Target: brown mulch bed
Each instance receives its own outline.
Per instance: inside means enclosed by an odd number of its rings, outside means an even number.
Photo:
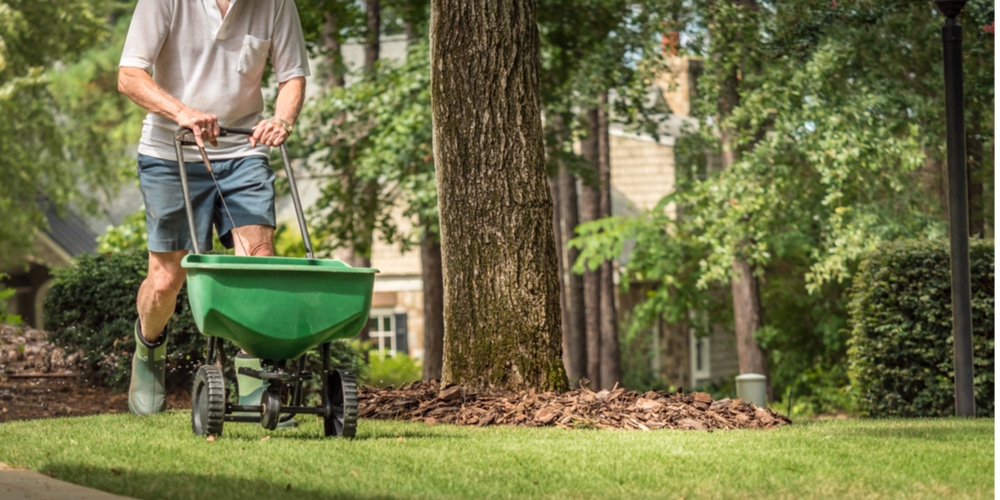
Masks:
[[[792,423],[789,419],[772,411],[732,399],[714,400],[708,393],[690,393],[638,392],[622,388],[595,391],[585,387],[564,393],[527,391],[515,392],[496,389],[474,391],[462,386],[442,386],[436,381],[411,383],[396,389],[363,387],[359,391],[359,416],[363,418],[405,420],[475,426],[498,425],[541,427],[647,430],[664,429],[714,430],[719,429],[768,429]],[[90,385],[80,377],[80,355],[69,355],[47,342],[43,331],[0,324],[0,423],[8,421],[127,412],[126,395],[107,388]],[[185,389],[174,389],[168,396],[168,409],[191,409],[190,393]]]
[[[789,419],[768,409],[758,408],[739,399],[714,400],[710,394],[698,392],[689,394],[656,392],[641,393],[623,388],[595,391],[585,387],[565,393],[527,391],[515,392],[495,389],[475,391],[456,385],[442,387],[435,381],[410,383],[397,389],[362,388],[359,392],[359,416],[365,418],[408,420],[459,425],[507,425],[533,427],[552,426],[563,428],[588,428],[639,430],[674,429],[697,430],[734,429],[768,429],[792,423]]]

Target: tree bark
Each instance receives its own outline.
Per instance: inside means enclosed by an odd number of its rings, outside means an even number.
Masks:
[[[564,344],[566,351],[566,365],[571,386],[575,387],[579,380],[587,376],[587,339],[584,327],[586,320],[586,311],[584,301],[584,287],[583,276],[572,272],[572,268],[579,256],[579,249],[570,248],[564,243],[565,260],[562,270],[565,277],[566,296],[565,301],[566,312],[564,326]],[[558,177],[561,226],[560,230],[563,236],[563,241],[568,242],[575,234],[575,230],[579,222],[579,214],[576,177],[571,173],[566,165],[560,165]]]
[[[561,338],[562,358],[563,365],[567,372],[570,385],[574,382],[569,374],[569,355],[570,349],[567,343],[567,330],[569,323],[569,312],[567,304],[567,291],[566,268],[565,245],[563,235],[561,231],[561,208],[559,203],[560,195],[560,186],[558,182],[558,174],[548,178],[550,195],[554,202],[553,219],[553,227],[558,269],[558,276],[560,288],[560,304],[562,332]],[[553,158],[549,156],[549,161]]]
[[[324,23],[322,31],[323,46],[327,59],[323,68],[323,77],[328,87],[343,87],[345,83],[344,78],[344,66],[339,35],[340,25],[340,21],[333,12],[328,12],[324,14]]]
[[[360,194],[361,200],[361,208],[356,227],[360,228],[361,232],[358,242],[361,248],[355,248],[354,259],[356,265],[363,267],[372,267],[372,253],[377,213],[379,209],[379,186],[376,180],[366,178]],[[365,78],[374,78],[376,65],[380,56],[380,47],[381,13],[380,0],[365,0],[366,12],[366,29],[364,71]]]
[[[380,0],[365,0],[366,12],[366,31],[364,69],[365,75],[370,77],[374,74],[375,66],[379,59],[380,55],[380,25],[381,17]]]
[[[567,379],[562,363],[558,268],[552,222],[553,204],[546,179],[539,88],[540,51],[534,0],[433,0],[430,31],[434,159],[437,170],[443,265],[445,342],[442,381],[478,387],[496,386],[509,389],[567,390]]]
[[[441,245],[436,235],[432,234],[428,231],[428,224],[424,223],[424,235],[421,240],[421,255],[423,290],[424,328],[424,354],[422,380],[441,380],[442,374],[444,332],[442,266]]]
[[[600,322],[601,370],[600,387],[610,389],[621,380],[621,366],[620,351],[617,334],[617,317],[615,300],[614,263],[610,260],[602,264],[600,270]],[[598,145],[599,155],[598,170],[600,186],[599,191],[599,208],[601,217],[609,217],[612,211],[610,149],[609,127],[607,106],[608,102],[608,94],[605,90],[599,97],[600,107],[598,113]]]
[[[754,334],[761,326],[761,310],[759,286],[759,280],[754,277],[752,268],[747,262],[736,259],[733,264],[733,269],[735,276],[732,281],[733,305],[734,309],[735,331],[739,361],[740,373],[755,373],[767,376],[767,396],[769,401],[773,400],[773,394],[767,357],[765,352],[757,343],[754,338]]]
[[[586,377],[590,380],[590,387],[601,387],[601,330],[600,303],[601,299],[600,278],[600,270],[587,270],[583,276],[583,296],[585,316],[584,321],[584,333],[586,341]],[[600,152],[599,147],[599,135],[598,110],[595,108],[587,111],[588,135],[581,143],[581,154],[593,167],[594,174],[588,182],[585,178],[580,190],[580,223],[586,223],[600,218],[600,193],[596,183]]]

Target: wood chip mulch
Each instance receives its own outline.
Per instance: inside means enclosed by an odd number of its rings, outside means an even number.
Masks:
[[[791,420],[770,410],[736,399],[714,400],[708,393],[698,392],[688,394],[656,392],[639,393],[623,388],[595,391],[585,387],[565,393],[525,391],[516,392],[493,389],[474,391],[459,385],[442,386],[436,381],[411,383],[397,388],[384,389],[365,387],[359,388],[359,416],[365,418],[422,421],[430,424],[441,423],[478,426],[503,425],[531,427],[552,426],[566,429],[583,428],[641,430],[674,429],[693,430],[742,429],[769,429],[791,424]]]

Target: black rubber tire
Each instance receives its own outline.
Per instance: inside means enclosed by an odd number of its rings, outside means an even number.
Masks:
[[[225,384],[222,369],[214,365],[204,365],[198,368],[194,381],[192,393],[192,429],[195,435],[209,435],[218,436],[222,435],[225,411]]]
[[[354,375],[349,372],[341,370],[335,370],[329,374],[324,395],[324,407],[326,411],[324,418],[324,429],[326,437],[334,436],[348,438],[352,438],[356,435],[357,425],[358,402],[356,381]]]
[[[261,419],[261,424],[265,429],[272,430],[276,429],[279,421],[281,405],[279,395],[270,391],[264,391],[261,397],[262,412]]]

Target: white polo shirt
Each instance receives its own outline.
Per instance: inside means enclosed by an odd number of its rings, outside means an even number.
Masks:
[[[230,6],[224,20],[215,0],[139,0],[128,32],[119,66],[140,68],[151,74],[155,82],[168,93],[190,107],[203,112],[216,114],[222,127],[251,128],[260,120],[264,105],[261,87],[266,63],[269,57],[278,82],[309,75],[307,54],[299,16],[293,0],[230,0]],[[157,158],[175,160],[174,135],[178,127],[177,122],[150,112],[145,118],[138,153]],[[211,159],[222,159],[254,155],[268,155],[266,146],[251,148],[245,136],[219,137],[219,148],[206,144]],[[195,147],[186,147],[185,161],[201,161]]]

